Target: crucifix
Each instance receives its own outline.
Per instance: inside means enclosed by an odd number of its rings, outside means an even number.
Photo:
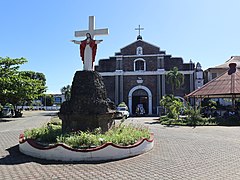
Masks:
[[[140,35],[140,31],[145,29],[140,27],[142,26],[139,25],[138,28],[136,28],[134,29],[139,31],[139,37]]]
[[[72,40],[70,40],[76,44],[80,44],[80,56],[82,57],[83,65],[84,63],[84,67],[83,69],[87,71],[93,71],[94,69],[94,64],[96,53],[97,47],[98,46],[96,45],[103,41],[101,40],[95,40],[93,39],[95,35],[108,35],[108,28],[100,29],[95,29],[95,17],[93,16],[89,16],[89,26],[88,30],[76,31],[75,32],[75,37],[82,37],[86,36],[86,39],[82,41]]]

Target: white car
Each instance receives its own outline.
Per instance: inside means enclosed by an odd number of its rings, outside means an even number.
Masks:
[[[121,118],[125,117],[127,119],[129,116],[128,108],[126,107],[117,107],[116,116],[116,118]]]
[[[2,111],[2,117],[9,117],[10,118],[14,116],[15,115],[14,111],[10,108],[8,107],[4,107]]]

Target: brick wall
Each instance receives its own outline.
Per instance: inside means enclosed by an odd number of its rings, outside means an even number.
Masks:
[[[121,54],[124,55],[136,55],[136,51],[137,47],[142,47],[143,49],[143,55],[155,54],[159,54],[160,52],[160,48],[152,45],[143,41],[140,40],[133,43],[126,47],[121,49]]]

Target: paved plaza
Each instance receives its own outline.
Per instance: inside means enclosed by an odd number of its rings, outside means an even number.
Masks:
[[[66,163],[42,160],[26,156],[20,153],[18,149],[18,136],[25,129],[35,127],[45,123],[50,119],[54,112],[26,112],[24,118],[14,119],[8,119],[0,120],[0,179],[6,180],[15,179],[25,179],[29,180],[34,179],[100,179],[104,180],[109,179],[124,179],[128,180],[143,179],[156,179],[160,180],[165,179],[197,179],[201,180],[208,179],[240,179],[240,127],[166,127],[161,125],[153,118],[128,118],[126,122],[143,124],[149,127],[154,134],[155,138],[155,144],[153,150],[147,153],[132,158],[109,162],[89,164],[85,163]]]

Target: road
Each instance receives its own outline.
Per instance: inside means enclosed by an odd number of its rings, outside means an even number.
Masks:
[[[154,134],[155,142],[154,149],[145,154],[130,158],[111,162],[86,164],[87,163],[67,163],[42,160],[34,158],[21,154],[18,149],[18,136],[24,129],[36,127],[45,123],[50,119],[53,114],[52,112],[29,112],[19,119],[5,119],[5,121],[0,121],[0,180],[24,179],[28,180],[35,179],[84,179],[88,180],[95,179],[105,180],[110,179],[121,179],[128,180],[143,179],[141,180],[150,179],[162,180],[166,179],[203,180],[207,179],[211,180],[218,179],[240,179],[240,127],[198,127],[194,128],[190,127],[166,127],[159,124],[155,118],[130,118],[126,120],[126,123],[140,124],[149,127]]]
[[[21,131],[25,129],[31,128],[38,127],[49,121],[50,117],[56,115],[57,112],[55,111],[24,111],[23,113],[23,117],[21,118],[4,118],[0,119],[0,132],[11,131]]]

